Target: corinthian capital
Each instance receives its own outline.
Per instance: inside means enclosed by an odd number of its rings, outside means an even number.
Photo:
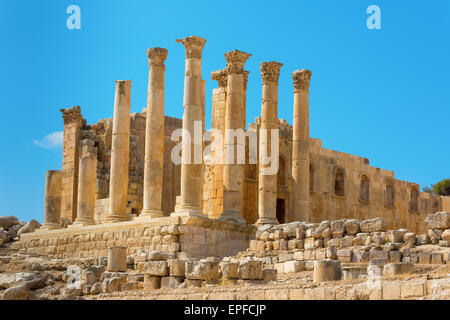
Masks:
[[[227,69],[225,68],[218,70],[211,73],[211,79],[217,81],[218,81],[218,86],[221,88],[226,88],[227,84]]]
[[[166,59],[168,54],[168,50],[164,48],[155,47],[147,50],[147,54],[149,63],[149,67],[155,66],[158,67],[164,67],[164,62]]]
[[[301,69],[303,70],[298,70],[293,72],[293,79],[294,87],[295,91],[307,91],[309,90],[310,80],[312,73],[312,72],[306,69]]]
[[[227,70],[228,74],[240,74],[244,73],[244,64],[251,56],[252,55],[238,50],[233,50],[233,51],[225,53],[225,58],[227,62]]]
[[[204,46],[206,42],[206,39],[196,36],[192,36],[182,39],[177,39],[176,42],[178,43],[182,43],[184,46],[186,50],[186,57],[189,58],[197,58],[201,59],[202,57],[202,53]]]
[[[280,73],[280,69],[283,65],[284,64],[273,61],[269,61],[271,62],[262,62],[261,65],[261,75],[263,83],[264,84],[271,82],[272,83],[278,83],[278,81]]]
[[[83,120],[82,119],[81,110],[80,106],[75,106],[75,107],[63,109],[60,109],[64,122],[65,125],[68,124]]]

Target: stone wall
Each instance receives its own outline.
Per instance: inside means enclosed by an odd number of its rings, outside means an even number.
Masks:
[[[178,258],[185,259],[192,257],[198,258],[213,256],[221,257],[234,255],[248,248],[250,240],[254,238],[256,227],[211,220],[206,217],[178,216],[171,216],[145,221],[134,221],[114,223],[107,223],[81,227],[72,225],[65,229],[49,230],[38,230],[33,233],[23,234],[20,242],[14,243],[14,247],[30,253],[45,255],[58,258],[91,258],[107,256],[108,248],[115,246],[127,246],[127,255],[132,255],[142,250],[154,250],[169,253],[177,253]]]

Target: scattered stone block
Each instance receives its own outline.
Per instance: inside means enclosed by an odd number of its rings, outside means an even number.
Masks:
[[[333,233],[337,232],[338,233],[342,233],[342,235],[345,231],[345,220],[339,220],[335,221],[332,221],[330,226]]]
[[[360,221],[355,219],[348,219],[350,220],[346,220],[344,224],[345,229],[345,233],[349,235],[355,235],[360,232]]]
[[[277,279],[277,270],[275,269],[264,269],[263,272],[263,281],[267,283],[268,282],[276,281]]]
[[[305,262],[303,261],[291,260],[293,261],[288,261],[284,262],[284,273],[294,273],[302,271],[306,270],[305,269]]]
[[[430,264],[431,258],[431,257],[430,253],[426,252],[421,252],[417,254],[419,264]]]
[[[349,267],[344,267],[342,268],[343,274],[343,278],[344,280],[357,279],[361,276],[359,275],[366,275],[367,273],[367,269],[366,267],[356,266],[347,266]]]
[[[314,263],[315,261],[313,260],[306,260],[305,263],[305,269],[311,271],[309,270],[314,270]],[[317,261],[319,260],[315,260]]]
[[[337,249],[338,248],[331,246],[327,248],[326,255],[327,258],[335,260],[337,259]]]
[[[439,246],[444,247],[450,247],[450,241],[448,240],[440,240],[439,242]]]
[[[378,218],[374,218],[362,221],[360,224],[360,228],[362,232],[371,232],[386,231],[388,228],[388,224],[387,222],[384,218],[380,217]]]
[[[351,250],[344,250],[342,249],[337,251],[337,257],[339,261],[344,262],[351,262],[352,260],[353,251]]]
[[[304,260],[304,252],[302,251],[298,251],[294,253],[293,258],[296,260]]]
[[[127,269],[127,248],[125,247],[110,247],[108,250],[107,271],[112,272],[125,272]]]
[[[437,252],[433,252],[435,253],[431,253],[431,263],[434,264],[444,264],[444,258],[443,253]]]
[[[374,258],[369,261],[369,265],[373,265],[377,266],[381,268],[385,266],[386,264],[386,259],[384,258]]]
[[[383,269],[383,275],[387,276],[391,276],[404,274],[408,274],[412,273],[413,269],[413,264],[411,263],[406,262],[403,262],[399,263],[390,263],[385,265]]]
[[[170,276],[172,277],[163,277],[161,278],[161,282],[160,284],[161,288],[179,288],[179,287],[183,282],[184,277],[174,277]]]
[[[405,243],[410,246],[414,246],[416,241],[416,234],[411,232],[407,232],[406,234],[405,232],[404,241]]]
[[[390,259],[389,257],[390,262],[394,263],[398,263],[401,262],[402,257],[402,253],[399,251],[391,251],[389,255]]]
[[[333,281],[341,279],[341,262],[336,260],[328,259],[318,260],[314,261],[314,283],[319,283],[325,281]]]
[[[213,261],[201,260],[199,261],[186,261],[185,274],[186,278],[190,279],[207,280],[205,281],[219,280],[220,277],[219,272],[219,261]],[[258,262],[262,264],[259,260]]]
[[[221,261],[220,266],[222,273],[222,277],[229,279],[235,279],[239,277],[238,269],[239,267],[239,263],[226,262],[222,262]]]
[[[428,235],[429,239],[432,244],[438,244],[441,238],[442,231],[437,229],[431,229],[429,230],[428,231]]]
[[[248,261],[240,262],[238,270],[239,278],[245,280],[262,279],[262,270],[263,270],[261,261],[250,260]]]
[[[450,212],[438,212],[436,213],[427,215],[425,221],[430,229],[446,229],[450,228]]]
[[[422,297],[427,294],[426,293],[426,281],[411,281],[413,282],[407,281],[409,282],[403,282],[401,285],[401,298],[404,299],[412,298],[417,297]]]
[[[382,296],[383,300],[399,300],[401,297],[401,287],[400,289],[401,282],[396,282],[392,281],[390,282],[383,282],[382,285]]]
[[[329,240],[327,246],[330,247],[340,247],[340,238],[333,238]]]
[[[161,282],[161,277],[157,277],[148,275],[144,275],[144,287],[143,285],[144,290],[155,290],[160,288]]]
[[[404,237],[407,232],[405,231],[395,230],[391,230],[389,231],[388,232],[388,237],[390,242],[393,243],[403,243],[404,241]]]
[[[340,246],[343,247],[348,247],[353,246],[353,241],[354,237],[352,236],[345,236],[341,239],[340,240]]]
[[[168,259],[167,262],[169,270],[169,273],[171,277],[177,277],[184,276],[185,274],[185,261],[178,259]]]
[[[158,276],[162,277],[168,275],[168,266],[167,261],[150,261],[145,263],[143,271],[144,274],[152,276]]]
[[[446,241],[450,241],[450,229],[446,229],[446,230],[442,232],[441,236],[442,240]]]

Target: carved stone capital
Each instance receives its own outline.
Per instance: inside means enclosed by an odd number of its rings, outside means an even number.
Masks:
[[[309,89],[310,84],[310,80],[312,73],[312,72],[306,69],[301,69],[303,70],[298,70],[293,72],[293,79],[294,87],[295,91],[308,91]]]
[[[227,71],[229,75],[232,74],[240,74],[244,73],[244,64],[251,56],[252,55],[238,50],[233,50],[233,51],[225,53],[225,58],[227,62]]]
[[[202,57],[202,53],[204,46],[206,42],[206,39],[196,36],[192,36],[182,39],[177,39],[176,42],[178,43],[182,43],[184,46],[186,50],[186,58],[196,58],[201,59]]]
[[[211,73],[211,79],[219,82],[218,83],[219,88],[226,88],[227,84],[227,76],[228,76],[227,72],[227,68],[223,68],[223,69],[218,70]]]
[[[261,75],[263,83],[263,84],[270,83],[278,83],[278,81],[280,73],[280,69],[283,65],[284,64],[278,62],[272,61],[268,62],[262,62],[261,65]]]
[[[168,50],[164,48],[156,47],[147,50],[147,53],[149,65],[150,68],[154,66],[157,67],[165,67],[164,62],[166,59],[168,54]]]
[[[59,110],[62,112],[62,116],[64,121],[64,125],[70,124],[76,122],[81,122],[82,119],[81,110],[80,106],[75,106],[71,108],[61,109]]]

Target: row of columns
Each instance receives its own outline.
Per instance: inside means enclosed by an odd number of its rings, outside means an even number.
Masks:
[[[196,35],[175,41],[184,45],[186,52],[185,68],[181,179],[181,189],[180,202],[174,214],[202,214],[201,194],[203,181],[202,175],[203,151],[203,140],[197,142],[193,137],[198,134],[196,124],[200,122],[201,137],[204,130],[204,81],[201,76],[202,72],[202,53],[206,40]],[[155,218],[163,216],[162,209],[162,195],[164,144],[164,80],[165,62],[168,52],[163,48],[152,48],[147,51],[149,66],[145,151],[143,207],[140,217]],[[105,222],[117,222],[129,220],[126,212],[127,202],[130,125],[130,112],[131,80],[116,81],[111,158],[109,210]],[[294,71],[294,138],[293,145],[294,211],[294,220],[302,220],[308,217],[309,209],[309,124],[308,91],[311,72],[307,70]],[[224,154],[231,148],[245,150],[245,145],[238,145],[241,141],[234,141],[232,130],[245,130],[246,87],[248,72],[244,70],[244,64],[252,55],[241,51],[235,50],[224,54],[227,63],[226,74],[226,100]],[[260,138],[260,150],[266,150],[267,154],[271,154],[271,129],[278,129],[278,80],[282,64],[272,61],[261,63],[261,74],[263,82],[263,92],[261,118],[261,129],[267,130],[268,137],[263,142]],[[74,225],[89,225],[94,223],[96,169],[97,163],[96,153],[91,152],[82,152],[80,156],[77,213]],[[226,161],[223,167],[223,208],[222,219],[238,223],[245,223],[243,209],[244,164],[237,163],[237,157],[233,157],[235,161],[231,164]],[[258,224],[276,224],[277,174],[268,175],[262,173],[265,164],[260,164],[259,185],[259,215]],[[60,171],[48,171],[46,178],[45,213],[43,229],[52,229],[60,227],[60,213],[62,175]]]

